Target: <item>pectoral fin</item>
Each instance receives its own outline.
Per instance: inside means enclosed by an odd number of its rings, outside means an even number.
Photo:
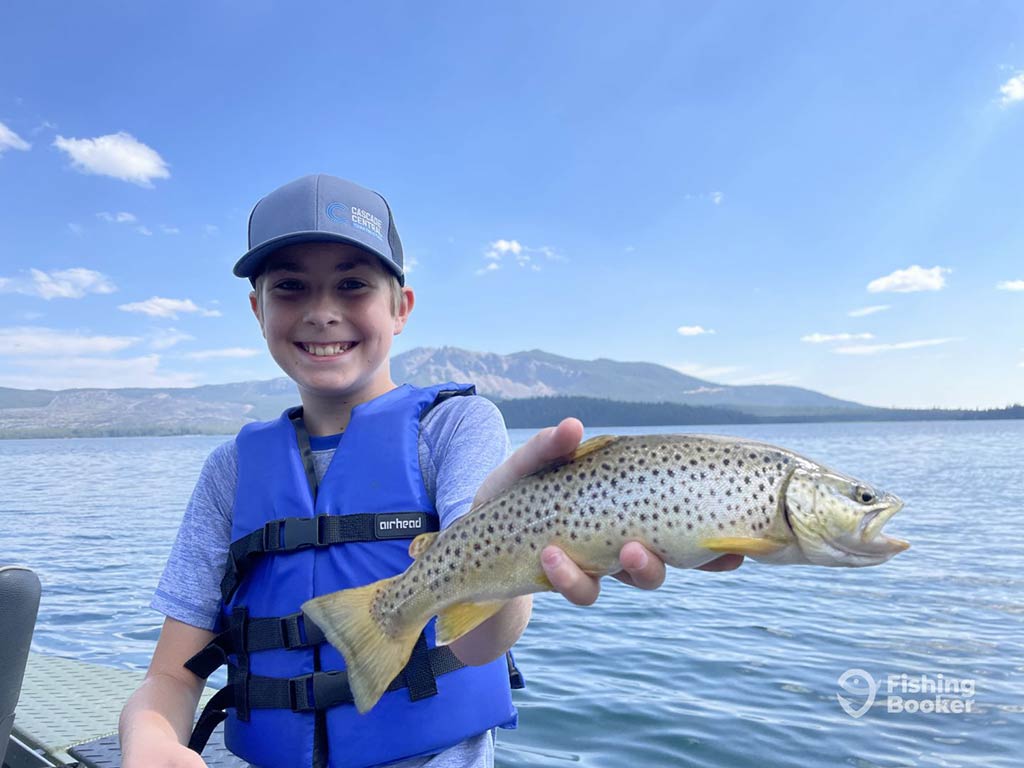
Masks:
[[[436,641],[438,645],[447,645],[478,626],[496,613],[506,604],[503,600],[493,602],[469,603],[462,603],[450,606],[439,614],[436,626]]]
[[[787,546],[788,542],[767,538],[731,537],[717,537],[704,539],[699,542],[700,546],[711,551],[726,554],[736,554],[753,556],[774,554]]]
[[[410,544],[408,550],[409,555],[414,559],[418,559],[425,552],[431,547],[438,535],[439,534],[435,532],[421,534],[415,537]]]

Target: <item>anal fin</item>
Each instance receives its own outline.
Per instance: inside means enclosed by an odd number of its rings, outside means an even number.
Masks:
[[[505,605],[505,601],[493,601],[495,602],[461,603],[450,606],[439,614],[436,626],[436,644],[441,645],[449,644],[478,626],[495,614]]]

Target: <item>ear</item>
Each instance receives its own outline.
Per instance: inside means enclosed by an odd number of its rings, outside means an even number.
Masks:
[[[255,290],[252,290],[249,295],[251,309],[260,326],[262,335],[266,338],[262,309]]]
[[[413,290],[408,287],[402,287],[402,299],[399,307],[394,319],[394,326],[393,335],[397,335],[401,333],[406,323],[415,303],[415,296]]]

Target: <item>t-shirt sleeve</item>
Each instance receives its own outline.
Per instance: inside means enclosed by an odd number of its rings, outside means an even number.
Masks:
[[[217,627],[220,605],[220,584],[225,570],[231,534],[231,516],[237,482],[238,468],[237,448],[233,440],[216,447],[207,458],[188,504],[151,606],[167,616],[202,629],[213,630]]]
[[[434,501],[443,529],[469,510],[478,488],[489,473],[506,459],[511,450],[508,434],[500,411],[491,401],[479,396],[460,396],[447,399],[431,411],[424,420],[421,435],[421,466],[427,491]]]

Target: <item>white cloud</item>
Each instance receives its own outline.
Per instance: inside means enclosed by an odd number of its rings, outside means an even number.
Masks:
[[[564,261],[565,257],[549,246],[531,247],[525,246],[517,240],[511,240],[499,239],[489,244],[485,249],[484,257],[489,262],[486,267],[476,271],[478,275],[494,271],[499,268],[501,263],[506,257],[511,257],[521,268],[528,268],[532,271],[541,271],[541,267],[536,263],[533,257],[539,255],[550,261]]]
[[[152,236],[153,232],[149,228],[145,226],[139,226],[135,228],[137,232],[145,236]]]
[[[218,226],[210,224],[206,224],[204,228],[204,234],[207,236],[213,236],[219,234],[220,231]]]
[[[145,187],[151,187],[153,179],[171,177],[167,165],[158,152],[137,140],[125,131],[89,139],[65,138],[59,134],[52,145],[69,154],[74,168],[82,173],[107,176],[130,182]]]
[[[997,290],[1015,291],[1013,292],[1024,291],[1024,280],[1014,280],[1010,281],[1002,281],[996,285]]]
[[[100,212],[95,215],[96,217],[104,221],[114,223],[133,223],[138,220],[134,214],[127,212],[119,212],[115,214],[112,214],[108,212]]]
[[[485,255],[489,259],[499,260],[505,255],[510,253],[516,255],[520,254],[523,249],[521,244],[515,240],[508,240],[500,239],[490,244],[489,249]]]
[[[172,227],[165,225],[161,225],[161,232],[166,235],[176,235],[180,234],[180,229],[176,227]]]
[[[199,351],[191,353],[185,355],[186,358],[194,360],[223,359],[238,359],[254,357],[261,354],[262,349],[234,347],[233,348],[215,349]]]
[[[717,191],[712,193],[711,197],[712,201],[716,206],[721,204],[724,199],[724,195],[721,191]]]
[[[184,341],[194,340],[195,337],[174,328],[169,328],[150,340],[150,346],[154,349],[161,350],[170,348]]]
[[[67,331],[43,327],[0,327],[0,355],[13,356],[37,356],[106,354],[123,350],[139,342],[138,337],[120,337],[96,335],[84,335],[77,331]]]
[[[0,157],[6,151],[12,149],[22,151],[28,151],[32,146],[24,140],[16,133],[8,127],[2,122],[0,122]]]
[[[677,328],[677,333],[683,336],[689,337],[715,333],[714,329],[706,329],[699,325],[693,326],[681,326]]]
[[[115,292],[117,287],[103,274],[89,269],[77,268],[47,272],[33,268],[29,270],[29,277],[9,278],[0,277],[0,293],[4,292],[35,296],[45,299],[62,298],[80,298],[88,293],[107,294]]]
[[[19,372],[0,374],[0,386],[53,389],[83,388],[162,387],[192,387],[200,383],[196,373],[173,373],[159,370],[160,355],[152,354],[128,359],[89,357],[75,357],[65,356],[48,359],[28,359],[16,361]]]
[[[839,347],[834,350],[837,354],[858,355],[869,355],[883,352],[904,350],[940,345],[959,340],[953,336],[952,338],[943,338],[873,345],[857,345],[846,347]]]
[[[801,341],[816,344],[839,341],[869,340],[875,337],[871,333],[851,334],[848,333],[828,334],[815,333],[801,337]]]
[[[407,274],[414,272],[419,266],[419,261],[417,257],[413,255],[405,255],[404,258],[403,271]]]
[[[69,222],[68,227],[71,232],[77,236],[81,236],[84,232],[84,228],[80,225],[73,222]]]
[[[937,266],[929,269],[915,265],[903,270],[897,270],[886,276],[871,281],[867,286],[867,290],[872,293],[885,292],[897,292],[902,293],[909,292],[941,290],[945,285],[945,275],[951,272],[951,269]]]
[[[1015,102],[1024,101],[1024,71],[1011,78],[999,88],[1002,95],[1001,103],[1004,107]]]
[[[198,306],[190,299],[174,299],[154,296],[144,301],[119,305],[119,309],[128,312],[135,312],[145,314],[152,317],[156,317],[176,319],[179,313],[196,313],[205,317],[213,317],[222,316],[218,310],[207,310]]]
[[[866,316],[890,309],[890,305],[872,305],[850,311],[847,313],[849,317],[861,317]]]

